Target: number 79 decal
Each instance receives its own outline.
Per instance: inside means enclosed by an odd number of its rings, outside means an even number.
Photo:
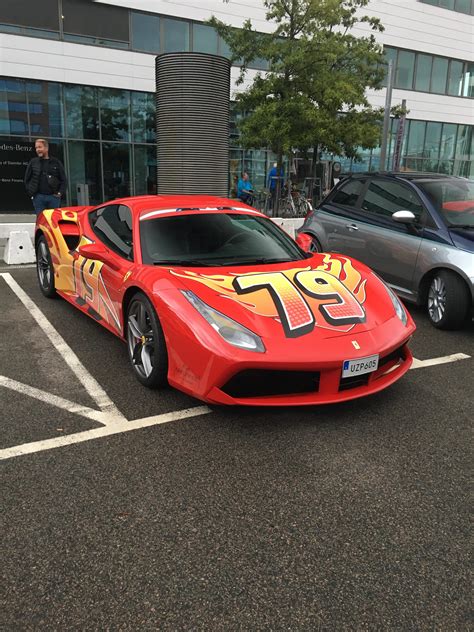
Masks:
[[[317,325],[317,319],[318,315],[314,314],[307,302],[305,295],[320,302],[318,309],[321,317],[330,325],[334,326],[343,325],[352,325],[366,321],[365,310],[345,285],[341,282],[339,278],[323,270],[301,270],[295,274],[293,282],[281,272],[251,274],[236,277],[233,281],[233,287],[238,294],[249,294],[264,289],[268,291],[274,303],[287,337],[298,337],[308,333]]]

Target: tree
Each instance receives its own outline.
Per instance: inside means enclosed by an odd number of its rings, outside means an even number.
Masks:
[[[238,83],[242,83],[249,65],[254,60],[262,58],[268,61],[269,68],[265,75],[258,73],[250,86],[237,96],[238,107],[248,114],[240,124],[241,142],[244,147],[269,147],[278,155],[278,170],[281,166],[283,155],[295,148],[305,151],[311,148],[319,148],[339,155],[356,156],[356,147],[373,148],[379,141],[382,110],[371,107],[366,96],[366,88],[380,89],[384,74],[384,60],[381,46],[376,41],[374,33],[384,30],[378,18],[361,15],[360,10],[367,6],[369,0],[263,0],[267,20],[275,25],[273,32],[267,34],[255,32],[250,19],[244,22],[242,29],[236,29],[212,17],[209,22],[229,46],[232,56],[231,61],[241,63],[241,69]],[[351,30],[361,24],[368,25],[369,35],[356,37]],[[318,152],[313,151],[313,161]]]

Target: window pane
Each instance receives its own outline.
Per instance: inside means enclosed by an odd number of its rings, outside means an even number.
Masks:
[[[408,140],[407,155],[421,156],[423,151],[425,133],[425,129],[426,123],[423,121],[413,121],[412,119],[410,127]]]
[[[406,169],[418,171],[422,168],[421,160],[423,156],[423,151],[425,132],[426,123],[421,121],[415,121],[411,120],[410,124],[407,145],[407,151],[406,158],[404,162]]]
[[[89,203],[92,205],[100,204],[103,200],[102,188],[101,184],[102,180],[100,168],[100,147],[98,142],[87,142],[71,141],[68,142],[70,181],[71,200],[73,205],[79,204],[78,193],[78,185],[88,185]]]
[[[99,90],[101,114],[101,127],[102,139],[111,140],[121,140],[130,141],[130,92],[105,88]]]
[[[448,59],[439,57],[434,57],[433,64],[432,77],[431,88],[431,92],[436,93],[444,94],[446,91],[446,86],[448,67]]]
[[[430,88],[430,79],[432,64],[432,55],[418,54],[416,64],[415,89],[416,90],[424,91],[429,92]]]
[[[12,1],[1,1],[1,16],[0,21],[7,24],[13,24],[44,29],[59,30],[59,19],[58,4],[57,0],[41,0],[41,2],[31,2],[31,0],[16,0]]]
[[[67,133],[70,138],[87,139],[99,139],[99,114],[97,88],[84,86],[65,86],[65,97],[67,116]]]
[[[473,128],[473,126],[467,125],[459,125],[456,146],[456,153],[455,151],[456,158],[461,158],[464,160],[474,160]]]
[[[355,207],[359,196],[364,186],[365,182],[366,181],[357,179],[358,180],[351,180],[346,184],[341,187],[330,201],[331,203],[341,204],[346,206]]]
[[[396,74],[395,87],[400,88],[411,89],[413,84],[414,66],[415,54],[412,52],[400,50],[398,55],[397,70]]]
[[[218,48],[218,35],[214,28],[204,25],[195,23],[193,26],[193,50],[196,52],[200,52],[213,54],[217,54]]]
[[[156,182],[156,169],[157,165],[156,158],[156,150],[155,146],[144,146],[134,145],[134,151],[135,171],[134,175],[135,195],[140,195],[147,194],[156,195],[157,191]]]
[[[466,63],[466,69],[464,77],[463,92],[463,96],[474,97],[474,62]]]
[[[136,50],[144,51],[152,53],[160,53],[159,24],[159,17],[155,15],[133,12],[131,13],[132,35],[132,48]]]
[[[132,92],[133,138],[134,142],[154,143],[156,138],[155,123],[155,97],[154,93]]]
[[[435,122],[427,122],[424,154],[425,158],[429,159],[431,163],[428,168],[424,167],[424,170],[431,171],[436,171],[437,169],[436,165],[438,160],[441,141],[441,136],[442,124]]]
[[[28,123],[26,93],[25,82],[20,80],[6,79],[0,79],[0,134],[29,134]]]
[[[392,61],[392,85],[395,77],[397,57],[398,50],[394,48],[388,47],[384,47],[384,55],[386,64],[386,72],[384,80],[382,85],[385,86],[387,85],[388,77],[388,65],[389,61]]]
[[[421,215],[423,209],[422,205],[416,193],[407,187],[398,183],[380,180],[374,180],[369,186],[362,204],[363,210],[390,218],[394,212],[401,210],[409,210],[414,213],[418,219]]]
[[[131,194],[130,177],[130,156],[129,154],[130,146],[123,144],[103,144],[104,193],[104,200],[126,197]]]
[[[463,68],[463,62],[454,60],[451,60],[449,68],[448,87],[448,95],[461,96],[462,92]]]
[[[457,128],[457,124],[443,124],[441,139],[440,160],[446,160],[454,158]]]
[[[62,87],[60,84],[44,82],[29,82],[27,84],[27,97],[28,95],[31,134],[34,136],[44,135],[49,137],[54,136],[60,137],[64,136],[63,131],[62,92]]]
[[[32,202],[25,190],[23,180],[28,163],[35,156],[34,145],[28,138],[19,136],[14,139],[8,136],[0,137],[0,181],[1,185],[0,208],[0,212],[12,212],[21,211],[29,213],[33,212]]]
[[[230,59],[232,56],[232,54],[228,45],[220,36],[219,38],[219,55],[226,57]]]
[[[450,10],[454,10],[455,0],[439,0],[439,6]]]
[[[94,231],[105,244],[120,255],[129,259],[133,259],[132,232],[132,222],[130,209],[124,205],[117,205],[113,204],[90,214],[90,218]]]
[[[470,14],[471,12],[471,0],[455,0],[455,10],[466,14]]]
[[[96,2],[90,2],[86,0],[62,0],[63,28],[65,33],[69,33],[81,35],[85,35],[114,40],[129,41],[129,27],[128,10],[121,7],[116,7]]]
[[[189,51],[189,23],[184,21],[171,19],[163,19],[162,22],[164,44],[163,48],[164,52],[174,52]]]

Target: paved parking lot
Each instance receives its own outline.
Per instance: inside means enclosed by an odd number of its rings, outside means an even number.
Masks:
[[[467,630],[469,626],[468,485],[472,455],[469,443],[473,409],[474,325],[459,332],[440,332],[431,327],[421,309],[411,308],[418,327],[412,346],[418,366],[390,389],[372,397],[334,406],[306,408],[214,410],[172,389],[152,392],[140,386],[131,373],[124,344],[64,301],[44,299],[37,288],[34,268],[0,270],[0,371],[2,486],[3,582],[2,607],[5,629],[236,630]]]

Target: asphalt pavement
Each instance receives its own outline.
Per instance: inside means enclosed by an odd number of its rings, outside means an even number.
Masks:
[[[463,631],[471,628],[469,505],[474,372],[474,325],[454,333],[435,330],[419,308],[409,308],[419,328],[410,346],[419,361],[464,353],[462,360],[413,369],[392,387],[371,397],[333,406],[269,409],[246,408],[210,409],[176,390],[148,391],[133,378],[123,343],[62,300],[47,300],[39,292],[33,267],[0,269],[17,283],[100,386],[87,390],[63,356],[60,342],[53,343],[25,304],[0,275],[0,377],[1,450],[32,444],[31,454],[8,453],[2,462],[2,575],[0,628],[7,630],[276,630],[398,630]],[[101,435],[104,425],[87,412],[96,409],[101,388],[131,430]],[[133,423],[145,419],[167,421],[143,427]],[[62,437],[79,437],[72,445],[58,445]],[[173,419],[175,411],[191,410],[190,417]],[[71,412],[70,402],[84,412]]]

